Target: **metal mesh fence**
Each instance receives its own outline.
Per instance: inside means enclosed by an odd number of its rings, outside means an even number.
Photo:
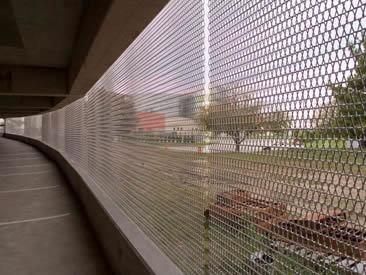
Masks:
[[[6,120],[7,132],[38,138],[53,146],[91,175],[100,188],[187,274],[366,274],[365,182],[366,110],[366,4],[363,0],[283,1],[256,0],[252,1],[172,0],[158,16],[83,98],[60,110],[38,116]]]

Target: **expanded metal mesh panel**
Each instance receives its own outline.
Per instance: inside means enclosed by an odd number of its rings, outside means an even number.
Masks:
[[[40,116],[6,120],[7,131],[40,139],[56,148],[88,173],[100,188],[105,191],[121,210],[126,213],[186,274],[366,274],[365,182],[366,110],[366,3],[361,0],[311,1],[284,0],[278,1],[257,0],[253,1],[173,0],[168,5],[83,98],[60,110]]]
[[[364,220],[365,180],[363,143],[365,138],[365,76],[366,38],[363,31],[366,27],[365,1],[210,1],[210,71],[211,105],[207,113],[206,124],[214,136],[209,157],[213,195],[236,189],[240,190],[245,202],[233,205],[219,202],[213,208],[212,222],[214,229],[210,230],[210,248],[218,253],[211,253],[210,268],[214,273],[236,273],[243,269],[247,272],[290,274],[329,273],[344,272],[348,268],[362,273],[366,272],[355,260],[364,260]],[[261,264],[249,265],[248,260],[256,261]],[[358,148],[349,147],[350,142]]]

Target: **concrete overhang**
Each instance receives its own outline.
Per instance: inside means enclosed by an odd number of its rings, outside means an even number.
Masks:
[[[24,0],[1,0],[0,6],[0,117],[11,117],[31,115],[49,111],[62,107],[83,96],[144,29],[166,4],[168,0],[36,0],[31,2]]]

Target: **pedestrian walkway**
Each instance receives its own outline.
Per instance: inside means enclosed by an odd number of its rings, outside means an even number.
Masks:
[[[0,138],[0,275],[97,275],[110,274],[106,262],[85,215],[82,211],[80,204],[56,165],[34,148],[21,142]]]

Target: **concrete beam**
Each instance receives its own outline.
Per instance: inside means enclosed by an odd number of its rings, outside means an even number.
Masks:
[[[68,94],[67,89],[67,82],[66,71],[61,69],[57,69],[34,67],[22,67],[0,66],[0,95],[25,96],[43,96],[64,97]]]
[[[83,19],[73,54],[71,64],[69,68],[68,77],[70,85],[70,95],[75,99],[82,97],[99,79],[104,73],[116,60],[170,0],[138,0],[108,1],[110,4],[106,6],[105,1],[96,1],[91,0]],[[59,108],[70,102],[70,100],[65,100],[55,107]]]
[[[0,110],[8,110],[41,109],[49,109],[51,108],[60,101],[60,98],[49,97],[23,96],[6,96],[0,95]]]
[[[105,18],[110,8],[111,0],[99,1],[94,0],[90,0],[86,5],[78,33],[77,39],[76,39],[72,55],[71,63],[69,66],[68,77],[70,83],[73,83],[77,77],[84,63],[87,62],[88,53],[92,47],[97,35],[102,29],[102,25]],[[82,94],[82,91],[78,91],[74,89],[73,93]]]
[[[19,102],[18,98],[11,102],[0,104],[0,111],[4,114],[14,114],[7,110],[14,110],[17,101],[21,107],[16,109],[19,115],[29,115],[29,109],[36,110],[40,106],[42,111],[44,106],[48,106],[48,110],[54,110],[60,108],[85,95],[95,83],[144,29],[165,5],[170,0],[106,0],[102,1],[94,0],[87,0],[85,4],[85,9],[80,26],[68,68],[63,69],[57,68],[35,67],[0,65],[0,96],[33,97],[60,97],[52,103],[44,101],[36,103],[36,98],[29,102],[25,101]],[[28,110],[27,113],[21,113],[21,110]]]
[[[42,113],[40,112],[44,112],[47,110],[39,109],[37,110],[0,110],[0,118],[6,118],[21,117],[35,115]]]

